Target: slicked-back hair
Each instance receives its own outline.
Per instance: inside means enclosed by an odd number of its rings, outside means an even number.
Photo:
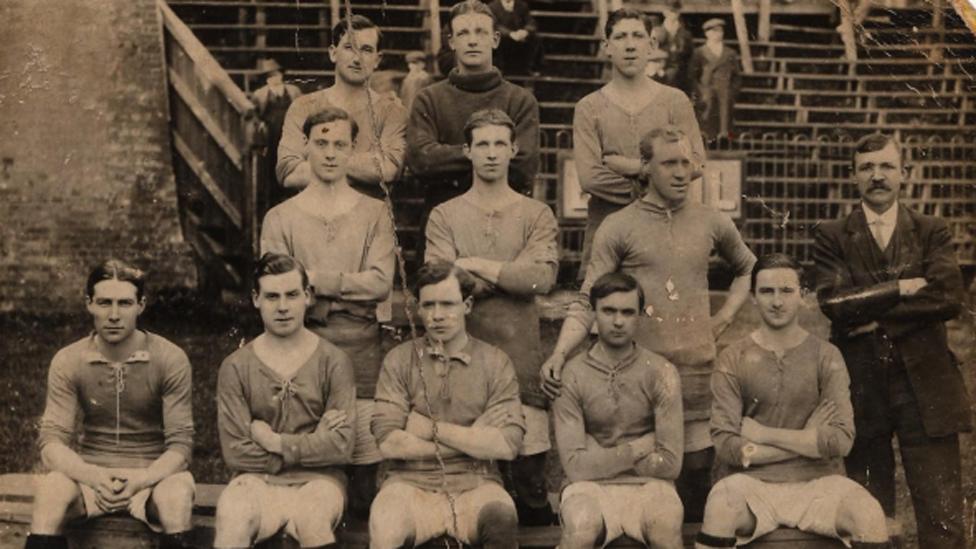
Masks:
[[[622,20],[633,19],[640,21],[644,26],[649,38],[653,28],[653,22],[642,12],[633,8],[620,8],[610,13],[604,27],[604,33],[605,39],[609,40],[615,25]]]
[[[452,24],[454,19],[462,15],[471,14],[479,14],[488,16],[492,22],[492,31],[496,30],[497,26],[497,21],[492,11],[485,3],[480,0],[464,0],[454,5],[451,9],[447,24],[448,36],[453,35],[453,29]]]
[[[666,143],[674,143],[687,139],[687,135],[678,127],[671,125],[655,128],[644,134],[640,140],[639,149],[642,163],[650,161],[653,157],[654,142],[659,139]]]
[[[852,157],[852,169],[856,170],[856,156],[860,154],[880,151],[890,144],[894,145],[896,151],[897,151],[901,167],[905,168],[903,147],[894,135],[887,135],[879,132],[866,135],[862,137],[855,143],[854,150]]]
[[[463,129],[466,145],[471,146],[473,138],[472,136],[475,129],[487,126],[502,126],[508,128],[510,132],[510,139],[514,144],[515,138],[515,125],[511,118],[503,110],[491,108],[475,111],[468,119]]]
[[[596,310],[598,301],[614,293],[628,293],[636,290],[638,297],[638,313],[644,309],[645,300],[645,296],[641,286],[633,276],[620,272],[611,272],[603,275],[596,280],[590,290],[589,298],[591,307]]]
[[[754,294],[756,290],[756,282],[759,272],[763,270],[774,269],[790,269],[796,272],[798,280],[802,288],[802,284],[804,273],[802,265],[793,257],[784,253],[771,253],[759,257],[753,267],[751,274],[751,290]]]
[[[370,29],[375,29],[377,34],[377,50],[379,50],[382,40],[382,31],[376,24],[366,17],[361,15],[356,14],[351,17],[351,24],[354,31]],[[331,45],[336,47],[340,44],[341,38],[349,31],[350,18],[343,16],[333,28],[331,34]]]
[[[296,270],[300,273],[303,289],[309,289],[310,283],[307,272],[303,264],[298,260],[289,255],[271,252],[267,252],[256,263],[253,274],[252,288],[255,294],[260,294],[260,279],[265,276],[285,274]]]
[[[352,142],[356,140],[359,128],[355,120],[351,118],[345,110],[337,107],[326,107],[326,108],[308,117],[303,124],[303,132],[308,139],[311,131],[316,125],[325,124],[341,120],[347,121],[350,125]]]
[[[90,272],[86,282],[85,291],[86,297],[90,300],[93,298],[95,285],[104,280],[117,280],[123,282],[130,282],[136,289],[136,296],[140,301],[144,296],[146,274],[143,271],[121,260],[112,258],[105,261],[95,266]]]
[[[472,275],[465,270],[450,263],[439,261],[427,262],[419,269],[414,287],[414,294],[419,299],[420,292],[423,287],[440,283],[452,276],[454,276],[458,282],[462,298],[465,300],[472,296],[475,289],[476,283]]]

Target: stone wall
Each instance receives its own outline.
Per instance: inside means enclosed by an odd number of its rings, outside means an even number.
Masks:
[[[150,272],[151,288],[188,287],[195,283],[192,255],[181,237],[168,135],[160,33],[154,0],[4,0],[0,5],[0,136],[0,294],[0,312],[17,310],[33,314],[59,313],[77,310],[84,278],[93,263],[110,256],[128,259]]]

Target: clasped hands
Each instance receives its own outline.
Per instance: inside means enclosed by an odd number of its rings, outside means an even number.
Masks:
[[[132,498],[142,490],[151,486],[145,469],[137,468],[116,468],[96,467],[92,478],[87,484],[94,489],[96,506],[105,513],[113,513],[123,511],[127,509]]]

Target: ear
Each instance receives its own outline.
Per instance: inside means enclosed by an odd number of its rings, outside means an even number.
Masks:
[[[501,35],[499,31],[495,30],[493,33],[492,49],[497,49],[500,43],[500,39]]]
[[[330,60],[333,64],[334,65],[336,61],[336,54],[337,50],[335,45],[330,45],[328,49],[328,55]]]
[[[462,144],[462,149],[464,156],[470,160],[471,158],[471,152],[470,147],[468,144],[464,144],[463,146]]]
[[[306,307],[311,307],[313,302],[313,294],[310,286],[304,289],[305,299],[305,303]]]
[[[467,315],[472,312],[473,306],[473,296],[469,296],[463,301],[464,309],[464,314]]]
[[[252,303],[255,309],[259,309],[260,308],[259,301],[259,295],[257,291],[253,290],[252,289],[251,295]]]
[[[513,137],[512,146],[513,156],[514,156],[518,154],[519,148],[517,141],[514,140],[514,135]]]
[[[376,59],[372,67],[374,70],[379,67],[381,60],[382,62],[383,56],[383,52],[379,50],[376,54]]]
[[[147,303],[147,299],[145,295],[138,300],[138,309],[137,316],[141,315],[145,310]]]

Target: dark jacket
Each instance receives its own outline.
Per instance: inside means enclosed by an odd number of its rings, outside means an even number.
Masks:
[[[875,389],[882,380],[879,361],[879,339],[889,338],[903,363],[916,398],[926,433],[931,437],[944,436],[971,429],[970,407],[958,363],[948,347],[945,322],[960,314],[963,295],[963,284],[947,224],[942,219],[923,215],[899,205],[897,224],[887,251],[883,253],[877,246],[867,224],[863,210],[859,206],[847,218],[820,224],[815,229],[814,257],[818,300],[823,311],[832,321],[832,341],[842,351],[850,373],[857,437],[875,436],[887,422],[888,405]],[[901,297],[897,280],[924,276],[928,285],[913,296]],[[878,331],[851,336],[851,329],[877,321]]]

